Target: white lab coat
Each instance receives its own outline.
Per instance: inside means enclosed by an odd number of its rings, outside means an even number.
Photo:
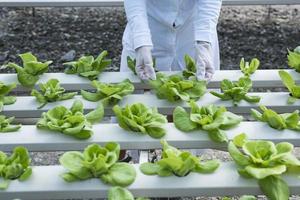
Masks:
[[[170,71],[181,70],[185,69],[184,58],[185,53],[195,58],[195,45],[196,41],[206,41],[212,43],[213,55],[213,63],[217,71],[220,65],[219,48],[216,27],[218,21],[222,0],[125,0],[125,9],[128,22],[123,37],[123,48],[121,60],[121,67],[120,71],[128,71],[126,58],[129,56],[135,58],[135,49],[144,45],[153,46],[152,54],[156,59],[157,68],[161,71]]]

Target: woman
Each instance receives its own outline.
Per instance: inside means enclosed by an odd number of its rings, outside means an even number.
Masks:
[[[159,71],[179,71],[185,69],[184,55],[187,54],[195,58],[197,66],[197,79],[201,79],[211,80],[215,70],[219,68],[219,48],[216,28],[221,6],[221,0],[124,0],[125,9],[128,22],[123,37],[123,48],[121,62],[121,67],[120,71],[128,71],[127,62],[127,56],[137,59],[136,70],[140,78],[144,80],[155,79],[155,73],[153,68],[152,55],[156,60],[156,66]]]

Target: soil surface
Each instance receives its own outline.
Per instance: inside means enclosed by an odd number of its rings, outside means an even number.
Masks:
[[[34,9],[28,8],[0,8],[0,66],[8,61],[19,62],[18,54],[30,51],[34,53],[39,58],[43,60],[54,60],[54,65],[49,69],[53,72],[59,72],[63,70],[62,63],[66,60],[71,60],[82,55],[97,55],[103,50],[109,50],[109,55],[113,60],[113,65],[107,70],[114,71],[119,71],[120,56],[122,48],[121,41],[126,21],[125,13],[123,8],[38,8]],[[255,57],[259,58],[262,64],[262,68],[285,68],[287,48],[293,49],[300,44],[300,6],[249,6],[237,7],[223,7],[218,28],[220,44],[221,58],[221,69],[238,69],[238,64],[241,57],[248,59]],[[49,165],[58,164],[58,157],[64,152],[49,152],[47,153],[31,153],[34,165]],[[228,153],[211,150],[202,150],[195,153],[200,154],[204,154],[206,158],[218,158],[224,161],[230,160]],[[173,200],[189,200],[193,199],[202,200],[214,200],[221,199],[221,197],[213,197],[209,198],[205,197],[189,198],[179,197],[181,198],[169,198]],[[137,163],[137,151],[132,151],[133,161]],[[12,70],[4,69],[0,71],[1,73],[12,72]],[[299,200],[300,196],[291,197],[292,200]],[[300,156],[300,151],[298,148],[295,153]],[[153,157],[154,153],[151,153],[149,157]],[[261,196],[257,199],[266,199]],[[160,151],[155,151],[159,155]]]

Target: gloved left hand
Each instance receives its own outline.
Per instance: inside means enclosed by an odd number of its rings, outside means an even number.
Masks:
[[[201,41],[197,41],[196,46],[196,64],[197,70],[196,75],[198,80],[205,80],[210,81],[215,71],[212,60],[212,48],[210,43],[209,42]]]

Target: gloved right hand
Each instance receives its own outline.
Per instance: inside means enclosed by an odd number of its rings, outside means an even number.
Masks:
[[[156,76],[155,71],[153,67],[153,63],[151,51],[151,46],[143,46],[136,49],[136,64],[135,68],[136,72],[140,79],[145,80],[155,80],[156,78]]]

